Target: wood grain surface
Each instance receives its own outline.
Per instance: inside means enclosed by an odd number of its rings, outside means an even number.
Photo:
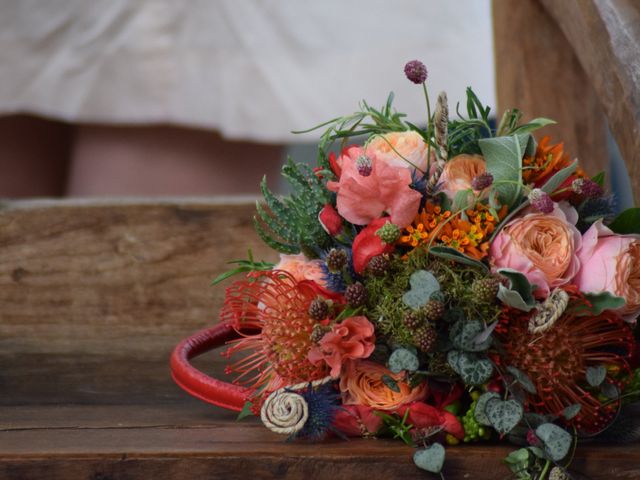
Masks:
[[[174,385],[169,376],[168,357],[175,343],[192,332],[214,323],[225,289],[208,287],[211,279],[226,268],[227,259],[243,257],[250,246],[257,258],[274,259],[275,255],[259,243],[250,224],[253,205],[200,201],[173,200],[129,203],[96,201],[20,202],[6,205],[0,212],[0,480],[247,479],[313,479],[430,478],[412,464],[412,449],[397,441],[356,439],[348,441],[333,439],[323,443],[289,442],[263,428],[255,418],[236,423],[234,414],[194,400]],[[476,478],[480,480],[510,478],[501,460],[512,448],[509,444],[459,446],[447,449],[446,479]],[[579,449],[574,471],[593,479],[640,478],[639,446]],[[197,368],[221,377],[222,360],[213,353],[195,359]]]
[[[525,114],[524,120],[540,117],[552,118],[558,123],[535,132],[537,139],[548,134],[554,143],[563,141],[566,150],[572,158],[578,158],[583,168],[592,175],[608,169],[608,155],[606,147],[606,120],[597,95],[588,77],[563,32],[539,0],[493,0],[493,11],[497,96],[499,119],[505,109],[517,107]],[[551,3],[581,3],[572,0]]]

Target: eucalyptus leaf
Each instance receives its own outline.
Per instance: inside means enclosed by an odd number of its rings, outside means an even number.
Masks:
[[[479,424],[487,426],[492,425],[486,414],[485,410],[488,402],[493,399],[500,399],[500,395],[496,392],[489,391],[484,393],[478,398],[474,411],[474,417]]]
[[[566,457],[570,449],[573,439],[572,435],[568,432],[560,427],[552,423],[546,423],[537,427],[535,432],[537,436],[544,444],[544,449],[553,461],[559,461]]]
[[[598,293],[588,293],[584,295],[591,305],[591,307],[587,307],[588,314],[596,316],[601,314],[604,310],[615,310],[624,306],[626,303],[625,298],[612,295],[610,292],[602,292]]]
[[[393,378],[386,374],[381,377],[382,382],[391,390],[397,393],[398,393],[402,392],[398,384]]]
[[[546,118],[542,117],[538,117],[533,119],[527,123],[520,126],[514,130],[514,133],[523,134],[530,133],[536,130],[544,127],[550,125],[556,124],[557,122],[551,119]]]
[[[435,443],[424,449],[416,451],[413,456],[413,460],[416,466],[426,471],[437,474],[441,472],[445,458],[445,448],[439,443]]]
[[[488,272],[488,267],[483,263],[477,260],[473,259],[454,249],[450,247],[442,246],[434,246],[429,249],[429,253],[440,258],[453,261],[481,269]]]
[[[603,365],[599,365],[595,367],[586,367],[586,378],[589,385],[593,387],[597,387],[601,385],[604,381],[606,377],[607,373],[607,368]]]
[[[635,207],[625,210],[616,217],[608,226],[613,232],[620,234],[640,234],[640,208]]]
[[[536,388],[529,376],[525,373],[513,366],[508,366],[507,369],[513,376],[520,385],[529,393],[533,395],[537,393]]]
[[[512,206],[521,198],[522,182],[522,160],[530,135],[528,134],[517,134],[507,137],[497,137],[478,140],[479,146],[485,159],[487,172],[493,175],[494,181],[494,189],[498,191],[501,201],[506,204]]]
[[[239,421],[249,416],[250,416],[254,415],[252,410],[253,404],[252,402],[248,401],[244,404],[243,408],[236,418],[236,421]]]
[[[515,308],[525,312],[529,312],[534,306],[526,303],[518,292],[509,289],[500,284],[498,292],[497,297],[501,302],[513,308]]]
[[[503,303],[526,312],[530,311],[536,304],[533,294],[534,287],[529,282],[526,276],[520,272],[512,269],[503,268],[497,271],[509,280],[510,288],[506,287],[500,283],[497,296]]]
[[[458,210],[468,209],[470,205],[474,198],[473,191],[469,189],[470,190],[464,190],[457,192],[454,198],[452,206],[454,212],[460,211]]]
[[[517,426],[522,419],[524,412],[522,404],[515,400],[502,400],[494,398],[487,401],[485,408],[486,416],[493,427],[499,434],[504,435],[508,433]]]
[[[601,386],[601,393],[606,397],[609,399],[613,400],[619,398],[620,394],[620,392],[618,388],[613,384],[608,382],[603,382]]]
[[[419,361],[416,355],[408,350],[403,348],[400,348],[393,351],[389,358],[388,364],[391,372],[396,374],[405,371],[413,372],[417,370],[419,366]]]
[[[412,274],[409,281],[410,283],[410,290],[402,296],[404,304],[413,309],[417,309],[425,305],[430,299],[433,293],[440,291],[440,285],[436,278],[431,272],[424,270],[418,270]]]
[[[552,194],[557,189],[574,173],[577,168],[578,163],[576,159],[572,164],[559,171],[550,178],[541,188],[545,193]]]
[[[574,418],[579,413],[581,409],[581,405],[579,404],[574,404],[567,407],[563,410],[562,415],[566,420],[570,420]]]

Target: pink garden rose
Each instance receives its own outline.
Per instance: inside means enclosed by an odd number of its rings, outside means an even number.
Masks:
[[[357,316],[348,318],[334,325],[330,331],[324,335],[317,346],[312,347],[308,354],[308,358],[311,363],[316,364],[321,361],[325,361],[331,368],[330,375],[335,378],[339,376],[343,363],[350,359],[354,360],[369,357],[375,348],[374,327],[365,316]]]
[[[317,259],[315,260],[309,260],[302,254],[291,255],[281,254],[279,263],[274,266],[273,270],[281,270],[291,274],[296,281],[301,282],[306,280],[314,282],[324,288],[326,285],[325,276],[322,267],[322,261]]]
[[[446,194],[449,199],[453,200],[458,192],[471,189],[473,179],[478,176],[486,172],[486,164],[484,158],[478,155],[461,154],[454,157],[446,162],[440,179],[441,185],[441,190]]]
[[[589,293],[609,292],[613,295],[623,297],[627,304],[618,311],[628,320],[634,320],[640,312],[640,235],[619,235],[614,233],[599,220],[586,231],[582,240],[582,248],[578,254],[581,263],[581,267],[576,276],[574,282],[582,292]]]
[[[427,155],[428,149],[426,144],[420,134],[414,131],[406,131],[402,132],[393,132],[382,135],[374,136],[366,146],[366,154],[392,166],[408,168],[413,171],[417,168],[421,172],[425,172],[429,163]]]
[[[361,147],[352,147],[341,156],[341,174],[338,182],[327,182],[328,189],[337,193],[337,200],[336,204],[338,212],[343,218],[356,225],[365,225],[387,213],[391,216],[393,223],[402,228],[411,223],[418,211],[421,195],[418,191],[409,188],[412,181],[410,169],[391,165],[372,156],[368,156],[371,163],[371,172],[365,176],[359,172],[356,164],[358,158],[365,153]]]
[[[574,208],[566,203],[556,204],[552,213],[546,214],[528,211],[528,213],[509,222],[498,234],[492,243],[490,251],[490,261],[494,270],[501,268],[508,268],[516,270],[524,274],[531,284],[537,285],[536,296],[546,297],[552,288],[568,284],[574,277],[581,266],[577,255],[582,243],[582,236],[575,226],[578,216]]]

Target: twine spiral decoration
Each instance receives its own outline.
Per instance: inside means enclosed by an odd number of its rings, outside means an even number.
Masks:
[[[292,435],[303,429],[306,422],[309,417],[309,408],[307,403],[303,396],[295,391],[309,387],[313,388],[319,386],[332,380],[332,377],[325,377],[325,378],[311,382],[300,383],[292,386],[282,388],[271,393],[262,405],[260,418],[263,424],[274,433]]]
[[[568,306],[569,300],[569,295],[563,289],[556,288],[549,296],[538,308],[538,312],[531,317],[529,324],[529,332],[535,334],[543,333],[549,330],[562,315]]]

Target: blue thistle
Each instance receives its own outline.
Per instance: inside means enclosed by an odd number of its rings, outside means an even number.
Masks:
[[[602,218],[605,224],[610,223],[615,217],[615,200],[613,195],[605,195],[607,196],[596,197],[587,199],[578,206],[577,211],[579,215],[579,219],[576,226],[581,233],[585,233],[592,224],[599,219]]]
[[[337,293],[342,293],[346,290],[347,284],[343,272],[331,272],[326,264],[326,259],[328,252],[324,252],[320,255],[323,261],[321,265],[324,280],[328,289]],[[354,281],[358,278],[353,267],[352,254],[351,249],[346,248],[342,249],[347,253],[347,265],[346,269],[347,273]]]
[[[339,406],[339,396],[333,387],[332,383],[328,383],[315,388],[308,388],[298,393],[304,398],[307,403],[309,410],[309,416],[303,428],[295,436],[295,438],[303,438],[311,440],[319,440],[325,437],[328,431],[332,430],[332,424]]]

